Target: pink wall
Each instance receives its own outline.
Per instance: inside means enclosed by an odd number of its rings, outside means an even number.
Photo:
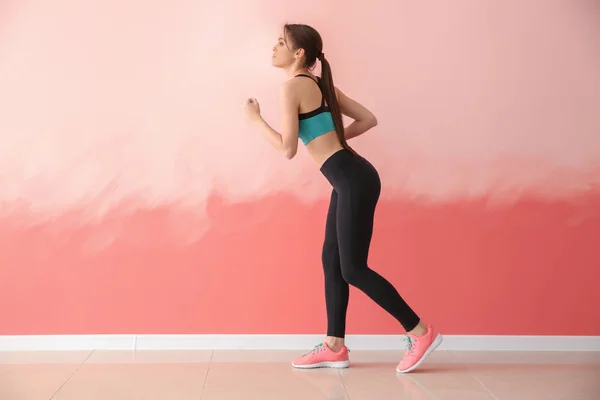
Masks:
[[[270,52],[283,21],[310,22],[322,32],[337,84],[376,113],[381,125],[353,143],[380,171],[384,185],[371,252],[371,266],[390,279],[420,314],[448,334],[521,334],[600,335],[599,292],[600,192],[600,7],[593,1],[416,2],[375,0],[368,3],[310,0],[293,15],[288,6],[274,0],[211,2],[183,1],[166,8],[164,2],[108,1],[90,6],[73,0],[59,5],[42,2],[10,2],[0,8],[0,334],[163,333],[322,333],[326,329],[320,255],[329,187],[303,150],[291,163],[276,153],[244,120],[239,105],[248,96],[259,97],[265,116],[277,126],[277,85],[285,76],[270,67]],[[352,290],[347,333],[399,333],[400,326],[358,291]]]

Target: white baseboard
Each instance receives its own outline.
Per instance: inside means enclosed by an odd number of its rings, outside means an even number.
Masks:
[[[0,351],[57,351],[90,350],[196,350],[204,349],[221,350],[299,350],[308,349],[323,340],[323,335],[281,335],[277,334],[245,335],[210,334],[158,335],[126,335],[26,335],[0,336]],[[491,351],[600,351],[600,336],[508,336],[486,335],[445,335],[440,350]],[[353,350],[399,350],[404,347],[400,335],[347,335],[346,340],[347,346]]]

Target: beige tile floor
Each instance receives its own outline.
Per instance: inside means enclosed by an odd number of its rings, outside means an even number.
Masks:
[[[289,361],[297,355],[297,351],[216,351],[136,351],[44,352],[0,352],[0,400],[86,400],[107,399],[114,400],[161,399],[178,400],[275,399],[294,400],[327,399],[376,400],[380,399],[445,400],[495,399],[502,400],[600,400],[600,352],[465,352],[435,351],[419,370],[403,375],[395,373],[395,365],[401,356],[400,352],[353,351],[351,355],[352,367],[344,370],[294,370]]]

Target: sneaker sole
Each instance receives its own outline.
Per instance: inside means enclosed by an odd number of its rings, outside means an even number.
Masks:
[[[295,368],[303,369],[324,368],[347,368],[351,365],[349,361],[340,361],[338,362],[324,362],[312,364],[302,365],[295,365],[293,362],[292,365]]]
[[[427,357],[442,343],[443,339],[442,335],[438,333],[435,339],[429,347],[421,358],[412,366],[404,370],[395,369],[399,373],[406,373],[411,371],[415,369],[420,366]]]

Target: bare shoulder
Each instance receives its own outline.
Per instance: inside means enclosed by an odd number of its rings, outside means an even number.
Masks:
[[[297,79],[290,79],[285,81],[280,85],[279,90],[281,95],[283,96],[297,98],[299,93],[302,88],[301,82]]]

